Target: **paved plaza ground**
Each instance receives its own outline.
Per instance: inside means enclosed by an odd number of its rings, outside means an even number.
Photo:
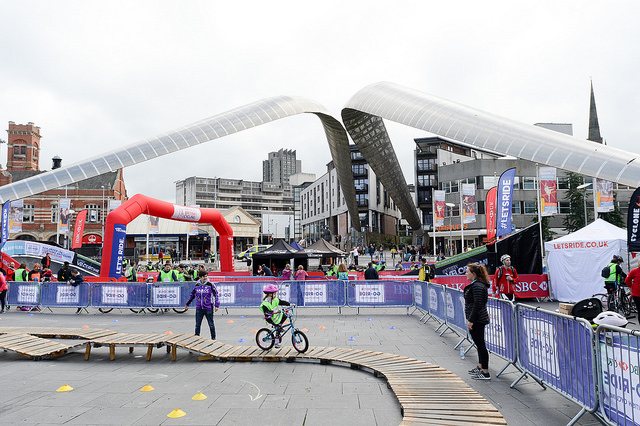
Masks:
[[[90,360],[84,361],[84,347],[52,360],[30,361],[10,352],[0,353],[4,393],[0,401],[0,424],[204,424],[237,425],[280,423],[294,425],[398,425],[402,418],[399,404],[383,378],[377,378],[369,373],[334,365],[321,365],[316,362],[236,362],[198,361],[198,355],[179,349],[177,360],[173,363],[164,348],[154,350],[151,362],[145,361],[146,348],[136,348],[132,354],[124,347],[116,348],[116,360],[110,361],[107,347],[93,349]],[[452,332],[439,337],[432,322],[422,325],[417,314],[408,317],[406,309],[362,309],[358,315],[355,309],[325,309],[299,308],[296,326],[307,329],[311,345],[366,349],[413,357],[439,365],[458,375],[498,408],[510,425],[564,425],[579,411],[579,407],[550,389],[544,390],[531,379],[524,379],[514,390],[508,387],[518,375],[516,368],[510,367],[497,379],[495,374],[506,362],[492,355],[490,369],[494,377],[490,382],[478,382],[469,378],[467,372],[477,361],[475,350],[471,350],[463,361],[453,347],[458,340]],[[184,314],[135,314],[126,310],[102,314],[93,309],[78,316],[73,309],[56,309],[52,312],[33,313],[11,311],[0,316],[0,326],[91,327],[130,333],[193,333],[194,309]],[[257,309],[233,309],[226,313],[222,310],[215,315],[218,341],[235,345],[255,345],[255,330],[264,325]],[[577,424],[600,424],[588,413]],[[166,417],[176,408],[187,414],[179,418]],[[69,392],[55,392],[64,384],[74,388]],[[200,392],[208,397],[196,402],[191,398]],[[140,392],[146,384],[156,389],[150,392]],[[544,305],[554,311],[558,303]],[[203,323],[203,335],[208,336],[208,328]]]

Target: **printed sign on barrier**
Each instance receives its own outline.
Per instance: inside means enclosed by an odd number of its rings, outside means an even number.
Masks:
[[[422,285],[419,283],[415,283],[418,284],[414,286],[414,295],[415,305],[421,307],[423,303],[422,292]]]
[[[102,286],[102,303],[106,305],[126,305],[128,302],[128,296],[126,288],[122,286]]]
[[[356,296],[356,303],[383,303],[385,299],[384,292],[384,284],[355,284]]]
[[[57,286],[56,303],[59,304],[78,304],[80,295],[80,288],[73,286],[61,286]]]
[[[604,409],[610,419],[618,419],[617,424],[629,424],[633,423],[632,419],[640,419],[640,405],[636,402],[640,396],[640,380],[637,354],[638,350],[637,339],[614,333],[603,332],[599,335],[600,355],[600,362],[603,384],[602,392]],[[623,420],[626,416],[627,422]]]
[[[181,298],[181,288],[178,286],[154,286],[152,290],[152,306],[158,306],[167,305],[174,306],[180,304]]]
[[[431,287],[427,290],[429,290],[429,307],[430,311],[437,311],[438,309],[438,295],[436,290],[432,287]]]
[[[39,288],[37,286],[29,285],[19,285],[18,290],[18,295],[17,299],[18,303],[31,304],[38,304],[38,292]]]
[[[236,302],[236,290],[234,285],[218,284],[216,287],[218,294],[220,305],[234,305]]]
[[[490,322],[485,329],[485,333],[487,344],[490,342],[494,344],[500,344],[504,345],[507,340],[505,333],[505,328],[503,325],[502,317],[500,307],[488,304],[487,309],[490,318]]]
[[[313,284],[306,284],[304,291],[304,297],[305,303],[327,303],[327,284]]]
[[[290,302],[291,292],[290,285],[288,284],[286,285],[281,285],[277,294],[278,299],[283,300]]]
[[[556,331],[552,322],[541,318],[529,318],[525,317],[523,320],[523,328],[525,332],[525,340],[527,347],[526,355],[528,359],[529,364],[539,367],[555,379],[559,380],[559,369],[558,354],[556,342]]]

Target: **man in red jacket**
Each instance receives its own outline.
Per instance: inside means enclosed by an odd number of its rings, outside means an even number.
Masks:
[[[515,285],[518,283],[518,275],[516,269],[511,264],[511,259],[510,255],[506,254],[501,257],[502,266],[496,269],[492,285],[493,294],[499,297],[503,295],[508,299],[512,301],[514,300]]]

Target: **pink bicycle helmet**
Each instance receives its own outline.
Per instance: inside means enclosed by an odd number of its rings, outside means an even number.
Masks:
[[[271,293],[278,292],[278,290],[279,290],[277,286],[273,284],[270,284],[266,286],[263,291],[265,293]]]

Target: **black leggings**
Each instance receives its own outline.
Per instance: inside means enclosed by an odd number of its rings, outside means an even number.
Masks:
[[[7,290],[3,290],[0,294],[1,309],[4,310],[6,306],[6,300]]]
[[[476,346],[480,365],[482,369],[488,369],[489,357],[488,351],[486,347],[484,333],[486,324],[479,324],[475,323],[470,331],[472,339]]]
[[[637,309],[639,321],[640,319],[640,296],[632,296],[632,297]]]

